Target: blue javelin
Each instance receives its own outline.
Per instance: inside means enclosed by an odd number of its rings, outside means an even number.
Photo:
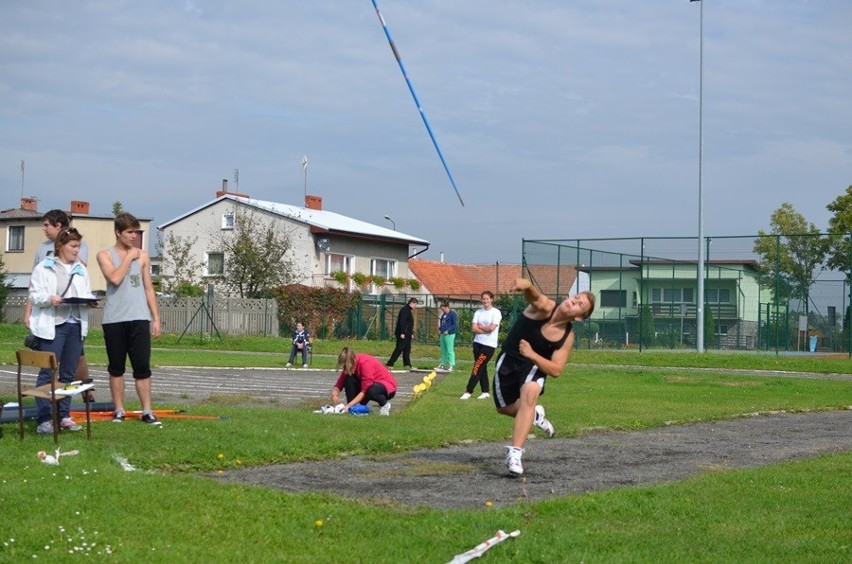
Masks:
[[[455,192],[462,206],[465,205],[444,157],[427,118],[412,84],[407,74],[406,70],[383,17],[375,0],[371,0],[385,33],[387,39],[416,105],[432,141]]]

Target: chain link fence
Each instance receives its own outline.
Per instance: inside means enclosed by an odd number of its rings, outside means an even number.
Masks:
[[[791,351],[852,354],[852,339],[849,328],[852,297],[852,233],[838,234],[771,235],[705,238],[704,299],[704,335],[705,349],[753,351]],[[591,290],[597,295],[597,308],[591,319],[577,326],[578,346],[588,348],[695,349],[699,315],[698,284],[698,238],[645,238],[550,240],[523,240],[523,264],[533,282],[537,273],[569,265],[578,270],[576,283],[565,282],[552,297],[559,299],[578,291]]]

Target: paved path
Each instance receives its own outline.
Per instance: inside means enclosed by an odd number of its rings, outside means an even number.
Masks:
[[[246,403],[255,401],[289,407],[315,402],[319,405],[325,403],[336,380],[338,373],[332,370],[293,368],[289,369],[180,367],[160,367],[155,369],[152,384],[154,403],[196,402],[218,396],[244,397]],[[400,386],[393,403],[401,408],[413,395],[413,386],[427,374],[402,371],[393,371]],[[0,366],[0,393],[12,396],[16,394],[17,366]],[[90,367],[90,375],[96,383],[96,400],[108,401],[108,374],[104,368]],[[25,380],[28,384],[35,384],[35,371],[28,371]],[[133,399],[132,384],[126,382],[128,398]]]
[[[631,432],[599,432],[574,438],[532,439],[527,442],[524,458],[525,474],[519,478],[510,477],[503,463],[505,442],[479,442],[436,449],[425,449],[381,456],[354,456],[322,461],[250,468],[211,476],[216,479],[275,488],[289,492],[325,492],[384,503],[441,508],[485,508],[486,501],[501,506],[607,489],[672,482],[706,473],[754,467],[852,450],[852,409],[816,413],[778,414],[739,418],[723,421],[671,426]],[[839,474],[835,479],[839,493],[852,487],[852,476]]]

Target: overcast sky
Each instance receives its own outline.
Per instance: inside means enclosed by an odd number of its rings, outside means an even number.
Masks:
[[[235,169],[239,169],[239,190],[255,198],[302,205],[306,179],[299,158],[308,155],[307,193],[322,196],[325,209],[388,227],[387,214],[401,231],[432,242],[423,258],[472,263],[520,262],[521,239],[690,236],[698,234],[699,59],[700,3],[683,0],[380,0],[379,6],[466,205],[460,205],[396,63],[370,0],[136,0],[0,1],[0,209],[18,207],[20,195],[39,197],[41,210],[67,206],[72,199],[91,201],[93,213],[109,214],[114,201],[159,225],[213,198],[225,177],[233,190]],[[703,0],[704,232],[709,236],[746,235],[769,229],[769,215],[786,200],[821,229],[827,228],[827,205],[852,184],[852,4],[849,0]]]

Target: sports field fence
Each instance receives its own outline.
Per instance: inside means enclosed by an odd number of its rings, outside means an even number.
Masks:
[[[734,236],[705,238],[704,299],[704,349],[751,351],[845,353],[852,355],[850,316],[852,268],[852,233],[832,234]],[[572,267],[577,271],[575,279],[566,280],[553,297],[559,299],[577,291],[590,290],[598,297],[594,316],[577,327],[579,348],[695,349],[698,317],[698,238],[644,238],[551,240],[523,240],[523,263],[530,278],[535,282],[538,273]]]

